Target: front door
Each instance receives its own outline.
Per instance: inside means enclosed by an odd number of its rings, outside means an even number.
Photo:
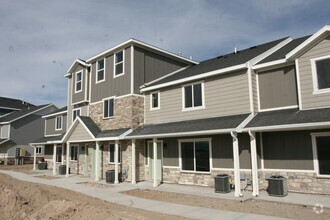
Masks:
[[[154,180],[154,172],[156,172],[157,180],[161,182],[162,180],[162,167],[163,153],[163,149],[162,142],[160,141],[157,142],[157,156],[156,169],[154,166],[153,147],[153,143],[154,142],[150,141],[148,143],[148,156],[149,172],[149,179],[150,181]]]

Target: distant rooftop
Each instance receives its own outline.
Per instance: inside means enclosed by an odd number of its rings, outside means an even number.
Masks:
[[[1,107],[5,108],[20,109],[28,109],[30,107],[36,106],[23,100],[16,99],[4,97],[0,97],[0,109]]]

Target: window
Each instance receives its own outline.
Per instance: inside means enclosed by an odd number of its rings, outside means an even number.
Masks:
[[[160,93],[158,92],[154,92],[156,93],[152,93],[150,94],[151,106],[150,108],[153,109],[160,109]]]
[[[96,75],[97,73],[96,77],[96,81],[97,83],[103,81],[104,81],[104,74],[105,70],[104,59],[97,61],[97,68]]]
[[[209,172],[210,170],[210,140],[198,140],[194,141],[182,141],[180,142],[181,164],[181,169],[182,171],[203,172]]]
[[[110,144],[109,147],[109,163],[115,163],[115,157],[114,159],[115,153],[115,144]],[[118,150],[118,163],[121,163],[121,146],[119,143]]]
[[[71,146],[70,156],[70,160],[75,161],[77,161],[78,157],[78,146]]]
[[[56,162],[62,162],[62,146],[57,146],[56,155]]]
[[[114,58],[114,77],[124,74],[124,51],[120,51],[120,52],[115,53]]]
[[[319,176],[329,176],[330,178],[330,133],[326,133],[324,134],[316,134],[318,135],[313,134],[313,139],[314,137],[313,144],[314,158],[318,160],[314,160],[314,164],[315,168],[318,172],[317,172]]]
[[[41,154],[42,152],[42,147],[36,147],[36,154]]]
[[[313,75],[314,91],[324,90],[329,91],[330,91],[330,56],[325,56],[327,57],[316,58],[318,59],[312,59],[312,71]]]
[[[113,117],[114,115],[114,100],[113,98],[111,99],[104,100],[103,106],[104,108],[103,110],[104,114],[104,118],[106,118]]]
[[[75,82],[75,91],[76,93],[82,91],[82,72],[78,72],[76,73]]]
[[[184,109],[195,108],[199,107],[203,107],[203,84],[201,83],[196,83],[198,84],[188,85],[183,87],[183,91]]]
[[[55,120],[55,130],[62,130],[62,126],[63,116],[57,116]]]
[[[73,110],[73,122],[79,115],[80,117],[80,109],[77,109]]]

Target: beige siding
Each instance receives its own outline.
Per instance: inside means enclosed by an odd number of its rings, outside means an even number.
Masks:
[[[260,103],[260,109],[266,109],[283,107],[290,106],[297,106],[298,104],[297,96],[296,75],[294,66],[286,66],[288,67],[283,67],[271,70],[260,72],[258,74],[259,93]]]
[[[330,55],[330,36],[329,36],[323,40],[316,45],[304,54],[298,59],[299,67],[300,84],[301,88],[302,106],[303,109],[315,108],[328,107],[330,106],[330,92],[326,93],[318,94],[313,94],[313,83],[312,76],[311,63],[310,59],[312,59],[324,56]]]
[[[80,65],[73,71],[72,78],[72,103],[76,103],[82,101],[86,99],[86,94],[85,96],[86,88],[86,79],[88,82],[85,69]],[[81,92],[75,93],[75,79],[76,75],[75,73],[79,71],[82,71],[83,74],[81,75],[83,76],[82,81],[82,88]]]
[[[91,79],[91,102],[96,102],[101,101],[105,98],[115,96],[120,96],[128,94],[131,92],[131,49],[130,47],[125,49],[124,70],[124,75],[114,78],[114,55],[107,56],[105,62],[105,81],[96,84],[96,62],[92,64]]]
[[[70,136],[70,137],[68,141],[68,142],[77,141],[90,140],[93,138],[90,135],[83,126],[79,123],[78,124]]]
[[[205,104],[205,108],[203,109],[187,111],[182,111],[182,89],[181,85],[166,88],[160,91],[160,109],[150,111],[150,95],[147,93],[146,100],[146,123],[156,123],[178,121],[214,117],[247,113],[250,111],[249,100],[248,79],[245,71],[236,72],[207,79],[204,82]]]
[[[253,107],[255,112],[257,112],[259,107],[258,100],[258,96],[257,79],[257,75],[255,71],[253,70],[251,70],[252,80],[252,85],[253,101]]]
[[[56,116],[51,118],[47,118],[45,121],[46,125],[46,135],[50,135],[61,134],[65,132],[66,131],[67,119],[67,115],[63,115],[62,128],[61,130],[55,130]]]

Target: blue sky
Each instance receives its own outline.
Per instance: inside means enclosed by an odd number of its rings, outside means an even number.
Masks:
[[[239,50],[256,45],[288,36],[295,38],[311,34],[330,23],[330,4],[328,0],[273,0],[234,0],[230,1],[174,0],[159,1],[153,0],[112,1],[100,0],[91,1],[79,0],[59,0],[55,1],[45,0],[0,0],[0,96],[12,97],[25,100],[34,104],[54,103],[59,107],[66,105],[67,93],[67,80],[63,77],[76,58],[87,59],[130,38],[135,38],[145,42],[175,53],[181,52],[184,57],[192,56],[194,60],[201,61],[233,51],[235,47]]]

